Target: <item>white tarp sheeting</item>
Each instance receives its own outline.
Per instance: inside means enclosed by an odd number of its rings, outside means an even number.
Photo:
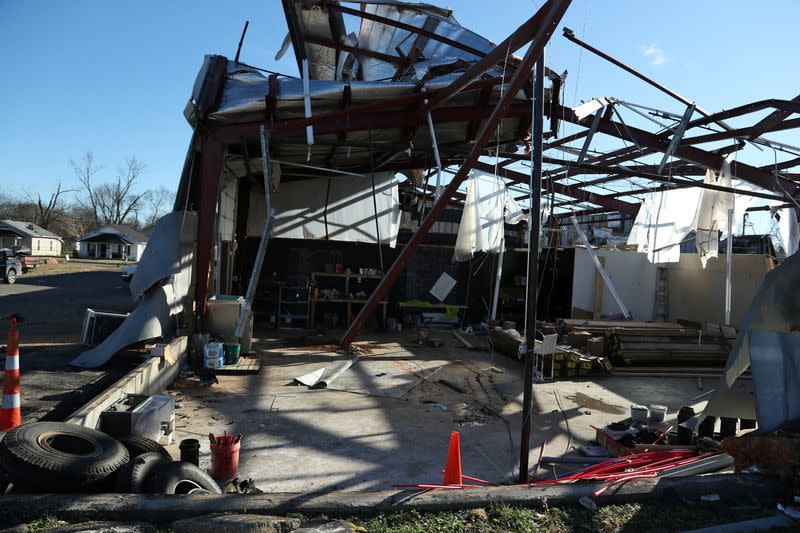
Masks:
[[[271,196],[276,215],[271,237],[377,243],[375,215],[377,206],[378,229],[382,243],[395,247],[400,224],[400,216],[398,184],[393,172],[375,173],[375,203],[373,199],[371,177],[336,176],[281,183],[281,191]],[[263,193],[260,199],[251,197],[251,210],[248,219],[248,234],[261,228],[259,221],[263,221]]]
[[[734,195],[730,193],[707,189],[701,189],[702,193],[699,205],[697,209],[697,218],[695,223],[696,237],[696,246],[703,268],[705,268],[709,259],[718,257],[719,240],[718,231],[722,231],[725,236],[727,234],[728,210],[734,208]],[[709,169],[706,173],[704,183],[732,188],[732,180],[730,172],[730,165],[726,160],[721,169],[719,175]]]
[[[702,189],[696,188],[685,188],[655,193],[646,198],[642,203],[628,238],[628,244],[638,245],[638,252],[646,253],[649,260],[654,263],[663,263],[678,262],[680,258],[680,243],[693,228]]]
[[[522,209],[508,192],[502,179],[496,176],[475,170],[473,175],[468,181],[466,199],[458,232],[453,261],[464,261],[472,258],[475,252],[483,251],[498,254],[504,247],[504,223],[516,224],[526,217]]]
[[[742,194],[733,194],[715,190],[692,187],[652,193],[643,200],[626,243],[638,246],[638,251],[646,254],[652,263],[665,263],[678,262],[680,258],[680,244],[692,230],[696,231],[696,243],[699,256],[704,268],[709,258],[718,256],[717,229],[722,233],[722,239],[727,238],[727,212],[729,208],[734,209],[734,227],[738,227],[746,210],[756,198]],[[800,234],[794,209],[788,208],[779,211],[780,218],[779,229],[787,256],[797,251]],[[718,175],[710,170],[706,173],[705,183],[745,190],[755,189],[749,184],[733,179],[730,173],[730,165],[726,162]],[[770,205],[781,202],[769,201]]]

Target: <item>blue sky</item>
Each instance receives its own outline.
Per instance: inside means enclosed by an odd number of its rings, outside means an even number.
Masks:
[[[244,20],[251,20],[242,55],[243,62],[296,75],[296,66],[291,51],[279,62],[272,60],[287,30],[279,1],[151,1],[121,2],[78,0],[67,2],[32,0],[0,0],[0,64],[3,74],[0,96],[5,108],[0,123],[0,182],[3,191],[15,194],[48,193],[59,179],[69,186],[75,183],[69,163],[89,150],[106,167],[99,178],[110,180],[127,157],[134,155],[146,164],[142,187],[176,189],[191,130],[181,114],[204,54],[217,53],[233,58]],[[647,2],[600,0],[574,0],[561,26],[569,26],[582,38],[714,111],[767,97],[791,98],[800,92],[800,71],[795,68],[798,4],[791,1],[691,1]],[[548,50],[548,65],[556,71],[569,70],[565,104],[605,95],[681,112],[682,106],[562,38],[560,27]],[[499,42],[542,3],[528,0],[430,2],[454,8],[456,18],[466,27]],[[757,164],[769,163],[773,153],[748,151]],[[791,137],[774,136],[776,140],[792,141]]]

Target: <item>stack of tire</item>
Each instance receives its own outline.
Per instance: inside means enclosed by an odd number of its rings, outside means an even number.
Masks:
[[[0,465],[14,485],[15,492],[49,493],[58,492],[107,492],[169,494],[221,493],[219,486],[205,471],[190,463],[173,461],[169,453],[162,445],[146,437],[132,436],[118,440],[100,431],[73,424],[54,422],[38,422],[20,426],[7,432],[0,441]]]

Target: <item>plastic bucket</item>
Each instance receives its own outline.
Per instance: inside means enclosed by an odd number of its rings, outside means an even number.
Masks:
[[[226,343],[223,345],[224,355],[224,360],[226,365],[233,365],[239,362],[241,346],[239,343]]]
[[[239,454],[241,441],[234,444],[221,445],[211,444],[211,457],[212,469],[211,474],[214,479],[220,481],[226,481],[237,477],[238,473]]]
[[[180,460],[182,461],[191,463],[199,467],[199,461],[200,443],[198,439],[189,438],[191,439],[183,439],[180,443],[179,447],[180,451]]]

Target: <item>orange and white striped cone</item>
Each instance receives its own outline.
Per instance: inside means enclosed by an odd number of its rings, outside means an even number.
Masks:
[[[17,328],[17,319],[12,317],[8,337],[5,361],[5,370],[4,374],[2,407],[0,409],[0,431],[6,431],[21,425],[21,412],[20,389],[19,384],[20,380],[19,359],[19,334]]]

